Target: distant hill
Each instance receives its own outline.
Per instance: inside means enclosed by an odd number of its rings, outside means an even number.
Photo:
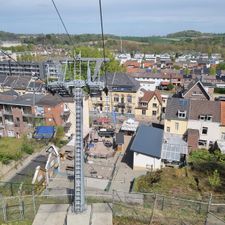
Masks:
[[[175,38],[190,37],[199,37],[203,36],[203,33],[199,32],[200,31],[190,30],[184,30],[186,31],[182,31],[173,33],[167,35],[168,38]]]
[[[214,33],[203,33],[198,31],[192,30],[186,30],[182,31],[169,34],[165,37],[170,38],[193,38],[210,37],[217,37],[224,36],[225,34],[221,33],[218,34]]]

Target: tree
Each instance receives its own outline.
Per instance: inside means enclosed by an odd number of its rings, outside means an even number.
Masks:
[[[217,75],[216,74],[216,68],[214,67],[210,67],[209,74],[213,76]]]
[[[55,137],[53,141],[53,143],[57,146],[59,146],[61,141],[64,137],[64,128],[62,126],[58,126],[56,132]]]
[[[168,90],[173,90],[174,88],[174,86],[171,82],[167,87]]]

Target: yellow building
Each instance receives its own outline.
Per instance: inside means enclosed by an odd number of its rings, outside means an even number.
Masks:
[[[135,112],[135,107],[137,106],[138,98],[139,83],[134,79],[129,77],[127,74],[123,73],[115,73],[113,74],[107,74],[106,79],[107,77],[107,86],[109,90],[108,96],[103,92],[96,95],[92,95],[89,100],[89,107],[90,111],[93,111],[98,113],[105,112],[110,112],[114,111],[121,114],[134,114]]]
[[[164,131],[167,133],[171,133],[180,135],[184,135],[186,133],[188,124],[189,104],[190,104],[188,99],[172,98],[171,98],[169,99],[168,100],[165,115],[164,127]]]
[[[156,90],[154,91],[145,91],[143,97],[140,98],[138,102],[138,106],[135,109],[135,115],[137,119],[142,119],[140,118],[146,119],[144,118],[160,120],[162,115],[163,100],[159,91],[160,90]]]

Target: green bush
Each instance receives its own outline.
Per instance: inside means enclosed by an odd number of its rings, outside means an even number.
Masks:
[[[212,188],[215,189],[221,186],[221,182],[220,175],[218,171],[219,170],[214,170],[213,174],[212,175],[208,177],[209,182]]]
[[[161,175],[162,171],[160,170],[156,170],[158,171],[149,172],[144,176],[139,177],[136,181],[135,186],[135,191],[142,192],[146,192],[150,190],[153,185],[159,182],[161,178]]]
[[[171,82],[167,87],[168,90],[173,90],[174,88],[174,86]]]
[[[32,154],[33,153],[33,149],[32,146],[28,145],[30,144],[24,143],[23,142],[21,149],[21,151],[27,153],[28,154]]]
[[[55,136],[53,140],[53,143],[58,147],[60,147],[62,139],[64,138],[64,128],[62,126],[58,126],[56,132]]]
[[[214,88],[214,93],[225,94],[225,88]]]

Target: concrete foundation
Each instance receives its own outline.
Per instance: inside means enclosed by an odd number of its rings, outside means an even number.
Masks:
[[[112,217],[112,205],[103,203],[94,203],[92,207],[92,217],[91,224],[94,225],[112,225],[113,218]]]
[[[87,206],[87,210],[84,212],[80,214],[76,214],[72,213],[71,208],[66,204],[59,205],[55,204],[41,205],[35,218],[32,225],[112,225],[112,211],[111,206],[110,204],[100,203],[94,203],[96,204],[89,205]]]
[[[72,213],[71,208],[69,211],[67,215],[67,225],[90,225],[91,214],[92,212],[91,205],[88,205],[87,208],[87,210],[80,214],[76,214]]]
[[[40,205],[38,212],[32,224],[33,225],[64,225],[66,220],[66,217],[69,206],[68,204],[42,204],[44,205]]]

